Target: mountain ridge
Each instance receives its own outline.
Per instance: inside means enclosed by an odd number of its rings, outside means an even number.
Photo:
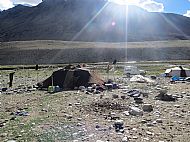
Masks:
[[[146,11],[141,8],[134,6],[129,6],[128,10],[125,6],[119,5],[112,3],[108,3],[104,0],[45,0],[38,5],[33,7],[29,7],[21,5],[15,7],[0,13],[0,41],[43,40],[48,40],[89,41],[95,42],[99,41],[108,42],[139,41],[171,40],[180,39],[190,39],[190,18],[182,16],[177,14],[167,13],[157,13],[153,12],[151,13]]]

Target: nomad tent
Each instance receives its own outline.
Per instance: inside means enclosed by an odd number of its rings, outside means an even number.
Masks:
[[[37,84],[39,88],[47,88],[50,86],[58,86],[63,89],[66,90],[72,90],[76,87],[84,86],[87,87],[93,84],[98,84],[96,85],[102,86],[104,83],[104,81],[98,77],[98,76],[96,73],[84,68],[72,68],[74,69],[64,68],[66,69],[61,69],[57,71],[53,72],[53,74],[48,78],[42,82],[41,82]]]
[[[179,67],[175,67],[170,69],[166,69],[165,74],[167,77],[175,76],[180,77],[190,77],[190,69],[184,68],[180,66]]]

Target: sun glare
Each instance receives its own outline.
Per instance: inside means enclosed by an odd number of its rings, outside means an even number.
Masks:
[[[122,5],[138,5],[139,1],[140,0],[110,0],[110,2],[112,2]]]

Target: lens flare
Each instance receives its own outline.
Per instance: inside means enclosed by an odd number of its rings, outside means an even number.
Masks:
[[[117,25],[116,24],[114,20],[111,24],[113,26]]]

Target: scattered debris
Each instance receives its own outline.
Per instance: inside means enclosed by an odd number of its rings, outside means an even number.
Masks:
[[[18,110],[14,113],[12,113],[12,115],[19,116],[29,116],[29,113],[27,111],[21,110],[23,111]]]
[[[124,104],[118,102],[114,102],[110,100],[100,100],[96,102],[91,102],[93,103],[89,106],[86,106],[87,111],[88,110],[92,110],[98,112],[98,111],[113,110],[128,110],[128,106],[127,106]]]
[[[124,69],[124,75],[137,75],[144,74],[147,73],[143,70],[140,70],[135,66],[125,66]]]
[[[99,142],[114,141],[128,142],[129,141],[151,141],[149,140],[158,141],[165,138],[168,141],[180,140],[174,135],[170,136],[171,133],[170,128],[173,132],[173,128],[180,135],[185,133],[185,135],[189,134],[188,128],[189,124],[188,119],[187,119],[190,115],[188,108],[188,99],[190,94],[188,82],[183,82],[171,84],[170,82],[170,78],[165,78],[155,75],[146,77],[156,83],[142,84],[134,82],[129,82],[130,78],[121,78],[116,76],[114,81],[110,80],[102,85],[94,83],[87,85],[75,86],[72,91],[60,92],[62,88],[54,85],[46,89],[50,92],[59,92],[53,96],[48,94],[47,92],[42,93],[33,86],[22,85],[15,88],[9,88],[4,92],[0,88],[1,98],[8,97],[13,97],[5,94],[20,94],[15,96],[20,98],[24,96],[24,101],[20,104],[15,103],[16,101],[12,104],[13,100],[7,103],[2,101],[0,103],[0,107],[3,111],[5,105],[7,107],[5,113],[11,113],[11,116],[8,115],[8,122],[1,118],[0,122],[0,126],[2,130],[9,128],[10,124],[20,121],[18,125],[21,128],[26,127],[28,125],[26,121],[30,117],[24,117],[30,115],[26,108],[31,108],[30,103],[32,104],[33,93],[35,97],[34,102],[36,103],[35,99],[40,101],[38,105],[33,105],[40,108],[29,110],[32,111],[37,110],[39,114],[45,117],[41,120],[45,126],[39,126],[38,122],[30,122],[31,129],[38,128],[42,134],[37,137],[43,137],[46,142],[50,136],[58,141],[71,141],[75,142],[84,141],[95,141]],[[14,141],[20,141],[25,135],[26,130],[24,129],[14,137],[10,137],[9,133],[0,135],[0,138],[7,141],[9,139],[17,139]],[[52,121],[51,124],[46,124],[46,117]],[[177,102],[167,103],[161,101],[175,101],[178,100]],[[67,123],[60,126],[60,122]],[[70,125],[69,122],[77,122]],[[29,96],[25,98],[25,93]],[[32,117],[33,112],[30,112]],[[55,122],[53,119],[56,117]]]
[[[137,75],[133,76],[130,80],[132,82],[146,83],[153,83],[154,81],[149,78],[145,77],[141,75]]]
[[[2,92],[8,91],[7,90],[8,88],[2,88]]]

